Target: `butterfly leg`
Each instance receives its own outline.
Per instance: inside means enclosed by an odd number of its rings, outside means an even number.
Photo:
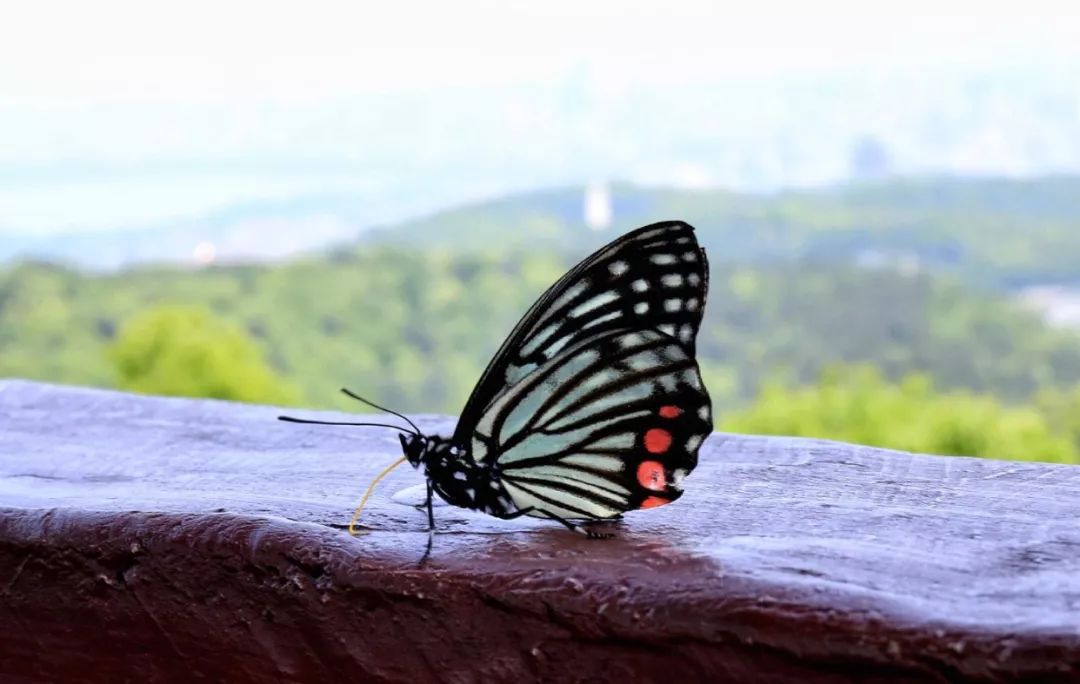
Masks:
[[[430,557],[433,548],[434,532],[433,499],[433,488],[429,481],[427,485],[426,498],[424,505],[427,509],[429,526],[427,544],[424,552],[418,563],[418,568],[422,568],[426,563]]]
[[[426,501],[425,503],[427,511],[429,524],[429,533],[434,532],[433,500],[433,487],[429,480],[427,484],[426,497]]]
[[[581,525],[573,523],[549,512],[541,509],[536,512],[562,524],[572,531],[585,535],[589,539],[610,539],[615,537],[614,533],[602,532],[597,532],[589,529]]]
[[[529,507],[524,509],[520,509],[509,513],[505,513],[498,516],[501,519],[506,520],[510,520],[518,518],[532,513],[535,509],[534,507]]]
[[[529,508],[520,509],[510,513],[499,515],[500,519],[509,520],[535,513],[539,513],[562,524],[572,531],[582,534],[591,539],[607,539],[616,536],[612,533],[602,533],[592,531],[580,525],[577,525],[555,515],[543,510],[538,510],[534,507],[527,507]],[[622,516],[617,516],[611,520],[617,520],[622,518]]]

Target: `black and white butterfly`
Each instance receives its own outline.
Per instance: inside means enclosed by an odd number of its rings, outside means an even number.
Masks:
[[[712,430],[711,405],[695,359],[695,342],[707,296],[708,263],[690,225],[678,221],[653,224],[625,234],[579,263],[542,295],[510,333],[473,389],[452,436],[425,435],[415,428],[400,436],[405,459],[425,474],[429,527],[434,528],[433,495],[451,504],[507,519],[526,515],[551,519],[591,537],[609,536],[586,530],[577,521],[614,520],[624,512],[667,504],[682,496],[681,481],[696,466],[699,447]]]

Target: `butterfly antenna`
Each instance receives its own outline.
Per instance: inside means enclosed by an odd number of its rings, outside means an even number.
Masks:
[[[359,396],[346,388],[340,390],[346,395],[360,402],[377,409],[396,416],[406,421],[414,430],[417,435],[422,434],[418,426],[405,415],[395,411],[386,408]]]
[[[406,457],[402,457],[380,472],[370,484],[365,492],[350,521],[348,528],[349,534],[355,537],[358,533],[355,527],[360,515],[376,485],[395,468],[406,461]]]
[[[398,430],[405,433],[412,433],[412,431],[400,426],[379,423],[326,421],[302,419],[289,416],[278,416],[279,420],[287,422],[306,424],[336,425],[355,426],[369,426],[390,428]]]

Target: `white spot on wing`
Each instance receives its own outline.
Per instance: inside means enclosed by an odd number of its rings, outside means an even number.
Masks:
[[[661,281],[664,286],[671,288],[680,287],[683,283],[684,280],[682,275],[675,273],[677,274],[667,274],[661,277]]]
[[[545,314],[537,321],[537,326],[543,325],[545,321],[586,291],[590,284],[588,280],[584,279],[569,288],[552,303]]]
[[[629,268],[628,264],[624,261],[613,261],[609,266],[609,270],[613,277],[617,277],[623,275]]]
[[[633,309],[636,314],[644,314],[648,312],[649,306],[647,302],[642,301],[635,304]]]
[[[698,257],[697,253],[693,251],[689,251],[684,253],[682,257],[684,261],[691,262],[697,261]]]
[[[549,347],[545,355],[548,358],[553,358],[572,338],[572,334],[565,334]]]
[[[588,322],[582,329],[589,328],[604,322],[618,318],[623,314],[619,311],[613,311],[598,317]]]
[[[614,292],[610,291],[606,291],[587,300],[570,311],[570,317],[577,317],[601,307],[617,299],[618,295]]]
[[[695,298],[691,298],[686,301],[686,309],[689,311],[694,312],[698,310],[700,302]]]
[[[672,227],[663,227],[645,232],[637,236],[637,240],[643,242],[667,232],[671,231]]]
[[[679,338],[682,342],[687,343],[691,341],[694,336],[694,332],[692,326],[688,324],[683,324],[679,331]]]
[[[537,369],[538,363],[529,363],[521,365],[512,365],[508,367],[505,374],[506,384],[511,385],[515,384],[532,372]]]
[[[665,311],[670,312],[675,312],[679,310],[682,305],[682,300],[675,298],[665,300],[664,305]]]
[[[609,449],[632,449],[635,444],[635,435],[631,433],[620,433],[605,437],[589,444],[590,449],[602,450]]]
[[[520,353],[522,357],[527,357],[535,353],[557,330],[560,324],[556,323],[552,323],[534,334],[527,344],[522,347]]]
[[[704,421],[710,421],[710,408],[706,405],[699,408],[698,413],[699,417]]]
[[[703,439],[703,437],[699,435],[691,435],[687,440],[686,444],[686,448],[687,452],[692,453],[696,451],[699,447]]]
[[[692,286],[696,286],[700,284],[701,280],[700,276],[696,273],[692,273],[687,276],[687,282]]]
[[[609,456],[589,454],[582,455],[574,455],[563,457],[560,462],[570,465],[575,465],[606,472],[621,472],[624,468],[624,463],[622,459],[614,456]]]
[[[475,460],[480,461],[484,460],[487,454],[487,447],[481,442],[477,440],[473,440],[472,445],[472,452]]]
[[[662,332],[673,337],[675,336],[675,326],[672,324],[663,324],[657,327]]]
[[[643,279],[638,279],[633,282],[631,286],[635,292],[646,292],[649,288],[649,284],[647,280]]]
[[[627,333],[619,338],[620,346],[623,348],[629,348],[643,345],[647,339],[642,334],[638,333]]]
[[[659,254],[650,255],[650,261],[655,264],[660,265],[668,265],[676,263],[676,258],[673,254],[661,253]]]

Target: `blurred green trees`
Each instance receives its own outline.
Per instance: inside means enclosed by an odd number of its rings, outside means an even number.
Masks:
[[[550,252],[463,255],[437,250],[360,247],[327,256],[271,265],[237,265],[194,270],[177,267],[149,267],[108,274],[83,274],[58,266],[27,264],[0,271],[0,375],[100,386],[117,386],[118,380],[107,353],[123,323],[143,311],[172,301],[196,306],[243,330],[262,352],[260,356],[315,407],[356,409],[335,391],[345,385],[395,409],[456,413],[501,341],[535,299],[571,265],[574,258]],[[940,390],[967,389],[1012,404],[1030,404],[1042,389],[1066,391],[1080,382],[1080,336],[1045,326],[1036,315],[988,293],[969,290],[947,279],[877,270],[807,264],[728,265],[714,255],[710,297],[698,342],[698,355],[718,413],[744,406],[759,394],[764,381],[780,373],[795,386],[814,382],[826,364],[873,364],[894,382],[913,372],[928,372]],[[248,393],[249,400],[275,401]]]
[[[898,383],[889,383],[875,367],[865,366],[829,366],[814,385],[795,387],[783,382],[769,382],[749,408],[723,416],[722,429],[735,432],[824,438],[925,453],[1073,463],[1080,462],[1075,432],[1070,435],[1066,428],[1080,428],[1080,421],[1069,410],[1069,399],[1075,409],[1080,392],[1044,397],[1043,408],[1058,411],[1050,415],[1033,407],[1006,407],[991,396],[979,396],[965,390],[937,393],[928,375],[910,374]],[[1055,423],[1072,415],[1069,425]]]
[[[162,305],[139,312],[124,323],[109,350],[109,356],[116,370],[120,388],[145,393],[285,404],[297,403],[299,393],[269,367],[262,351],[244,331],[234,324],[214,316],[208,310],[199,307]]]
[[[358,246],[330,254],[271,265],[233,265],[200,269],[155,266],[102,274],[85,274],[55,265],[28,263],[0,270],[0,375],[173,394],[357,410],[335,390],[345,385],[397,410],[457,413],[493,352],[526,309],[577,257],[550,251],[461,254],[446,250]],[[740,431],[815,435],[919,451],[1052,460],[1074,460],[1080,442],[1080,338],[1073,331],[1055,330],[1002,296],[928,274],[811,263],[729,264],[714,253],[710,298],[698,343],[699,363],[723,427]],[[850,370],[864,364],[879,372]]]

